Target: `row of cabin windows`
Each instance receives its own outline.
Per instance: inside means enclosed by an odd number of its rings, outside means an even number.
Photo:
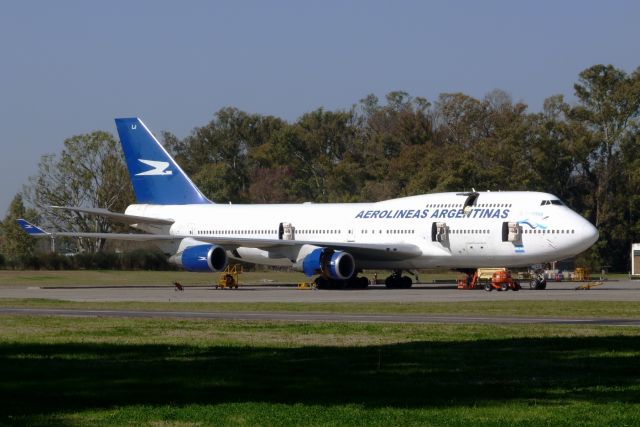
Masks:
[[[277,234],[277,230],[198,230],[196,234],[203,235],[234,235],[245,234],[258,235],[273,234]]]
[[[489,234],[490,231],[488,230],[469,230],[465,229],[457,230],[454,229],[449,231],[453,234]]]
[[[462,208],[464,205],[460,203],[455,203],[453,204],[428,204],[424,207],[429,208]],[[476,207],[491,208],[503,208],[512,207],[512,204],[488,204],[484,203],[482,204],[475,204],[470,206]]]
[[[198,230],[196,234],[203,235],[256,235],[275,234],[279,233],[275,230]],[[298,234],[339,234],[343,231],[339,230],[294,230]]]
[[[415,230],[412,230],[407,229],[403,230],[385,230],[386,234],[415,234]],[[376,230],[361,230],[361,234],[376,234]],[[378,234],[383,234],[383,230],[378,230]]]
[[[527,229],[523,230],[523,234],[574,234],[575,230],[564,229],[560,230],[551,229],[549,230],[543,230],[539,229],[535,230],[530,230]],[[455,230],[450,230],[451,234],[488,234],[491,232],[488,230],[457,230],[453,229]]]
[[[530,230],[527,229],[523,230],[524,234],[574,234],[575,230],[571,229],[571,230],[567,229],[557,230],[553,229],[549,230],[540,230],[542,229]]]
[[[254,235],[277,234],[277,231],[273,230],[214,230],[208,231],[200,230],[196,233],[200,235]],[[526,229],[522,230],[524,234],[574,234],[575,230],[564,229],[558,230],[553,229],[547,230],[537,229],[533,230]],[[296,230],[296,233],[301,234],[341,234],[342,230]],[[489,234],[490,230],[480,230],[454,229],[449,231],[452,234]],[[415,234],[415,230],[385,230],[386,234]],[[369,230],[361,230],[362,234],[375,234],[377,230],[373,230],[369,233]],[[383,230],[378,230],[378,234],[383,234]]]

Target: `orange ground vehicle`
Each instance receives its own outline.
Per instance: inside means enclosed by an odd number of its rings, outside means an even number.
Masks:
[[[473,275],[469,274],[462,278],[458,279],[458,289],[470,289],[483,288],[484,290],[489,291],[496,289],[500,291],[505,291],[511,289],[515,291],[520,290],[521,288],[520,284],[512,278],[511,272],[505,268],[495,268],[489,269],[485,268],[476,270]]]
[[[500,291],[506,291],[510,289],[516,291],[520,290],[521,288],[520,284],[512,278],[511,272],[508,270],[501,271],[497,271],[493,273],[491,281],[485,285],[484,289],[487,291],[491,291],[492,289],[496,289]]]

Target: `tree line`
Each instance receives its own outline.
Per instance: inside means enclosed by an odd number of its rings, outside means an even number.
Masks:
[[[628,271],[630,243],[639,241],[640,224],[640,67],[630,74],[611,65],[593,65],[580,73],[574,86],[575,102],[568,103],[561,94],[546,98],[541,112],[529,112],[526,103],[514,102],[506,92],[496,89],[480,100],[462,93],[443,93],[433,101],[401,91],[389,92],[383,100],[370,94],[347,109],[332,111],[321,108],[304,114],[291,123],[274,116],[247,113],[231,106],[219,110],[208,124],[196,128],[182,139],[167,131],[160,135],[167,149],[207,197],[218,203],[349,202],[371,201],[440,191],[487,190],[527,190],[554,193],[597,226],[601,234],[598,242],[582,259],[593,268],[606,267],[618,271]],[[60,229],[109,232],[123,227],[105,220],[48,208],[52,205],[102,207],[121,212],[134,198],[120,149],[112,133],[98,131],[68,138],[61,154],[42,156],[38,172],[16,198],[2,226],[4,240],[0,250],[8,260],[16,254],[15,240],[24,237],[14,233],[12,220],[21,208],[21,214]],[[105,241],[74,241],[86,252],[105,251]]]

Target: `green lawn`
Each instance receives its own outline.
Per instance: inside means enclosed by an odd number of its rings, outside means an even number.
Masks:
[[[640,425],[640,330],[636,328],[553,325],[451,325],[242,322],[200,320],[0,316],[0,424],[53,425],[138,425],[163,426],[220,425],[386,425]]]
[[[640,301],[476,301],[454,302],[350,302],[327,303],[319,302],[252,302],[248,303],[234,302],[81,302],[41,299],[12,299],[0,298],[0,307],[19,308],[93,309],[98,310],[120,309],[124,310],[171,311],[236,312],[240,311],[259,312],[310,312],[333,313],[393,314],[397,313],[484,316],[535,316],[573,318],[637,318],[640,312]]]

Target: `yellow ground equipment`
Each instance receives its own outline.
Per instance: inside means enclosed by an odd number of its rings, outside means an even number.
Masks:
[[[315,283],[311,282],[300,282],[299,284],[298,282],[297,288],[303,290],[312,290],[316,289],[316,287]]]
[[[587,270],[587,269],[579,267],[575,269],[575,272],[573,276],[573,280],[576,281],[584,281],[588,280],[589,276]]]
[[[590,290],[591,288],[603,285],[603,282],[599,281],[600,282],[591,282],[584,284],[581,285],[575,288],[575,290]]]
[[[239,276],[242,272],[242,264],[229,264],[225,269],[220,275],[215,289],[233,288],[237,289],[239,285]]]

